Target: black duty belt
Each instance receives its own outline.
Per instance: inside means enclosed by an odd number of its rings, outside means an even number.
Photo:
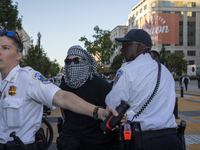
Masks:
[[[176,134],[176,128],[166,128],[168,129],[155,130],[147,131],[143,131],[144,140],[157,137],[167,135]]]
[[[38,150],[37,146],[34,142],[33,144],[29,144],[25,145],[25,149],[28,150]],[[8,150],[6,144],[1,144],[0,142],[0,150]],[[20,150],[22,149],[17,149]]]
[[[0,150],[5,150],[5,148],[6,144],[1,144],[0,142]]]

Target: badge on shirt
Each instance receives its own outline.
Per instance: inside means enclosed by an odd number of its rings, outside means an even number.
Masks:
[[[18,88],[14,86],[10,86],[9,89],[8,94],[12,96],[16,94],[17,93],[16,88]]]
[[[3,99],[7,98],[6,97],[6,92],[5,90]]]
[[[44,84],[50,84],[52,82],[50,81],[43,76],[39,73],[35,72],[36,73],[33,73],[32,77],[34,77],[32,78],[40,81]]]
[[[115,77],[115,81],[113,82],[113,86],[116,85],[121,76],[125,73],[124,72],[121,68],[120,70],[118,70]]]

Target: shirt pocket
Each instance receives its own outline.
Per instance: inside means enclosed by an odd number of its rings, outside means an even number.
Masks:
[[[3,101],[3,113],[4,119],[8,127],[20,127],[22,125],[23,121],[23,114],[22,99],[16,98],[8,98],[10,99],[5,98]]]

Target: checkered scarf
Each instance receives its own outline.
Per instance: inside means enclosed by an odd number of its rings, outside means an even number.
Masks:
[[[81,87],[87,80],[90,76],[90,80],[92,80],[94,74],[97,75],[98,75],[97,71],[97,67],[98,65],[96,61],[92,55],[87,51],[82,48],[81,46],[76,45],[71,47],[70,47],[67,54],[67,58],[70,56],[79,56],[85,59],[86,60],[79,62],[81,63],[75,64],[73,62],[69,65],[66,65],[65,63],[64,70],[64,75],[65,83],[71,88],[75,89]]]

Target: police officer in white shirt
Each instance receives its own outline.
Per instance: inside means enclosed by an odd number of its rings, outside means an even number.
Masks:
[[[21,68],[19,65],[19,61],[21,60],[22,56],[23,45],[19,36],[17,32],[13,31],[0,31],[0,150],[7,150],[9,141],[13,141],[13,137],[9,137],[11,132],[16,132],[16,136],[19,137],[29,150],[37,150],[37,147],[35,145],[35,134],[41,126],[41,122],[43,113],[43,104],[54,110],[57,106],[70,110],[74,112],[86,115],[103,120],[108,116],[110,112],[117,116],[117,111],[111,108],[107,109],[99,108],[97,112],[96,106],[88,103],[74,94],[69,92],[64,91],[54,85],[41,74],[30,67]]]
[[[115,38],[116,43],[122,46],[121,50],[121,54],[124,58],[126,62],[117,72],[116,75],[112,90],[109,93],[106,98],[106,106],[114,108],[119,105],[121,100],[127,101],[130,106],[129,110],[127,111],[128,119],[135,122],[139,122],[141,126],[141,130],[147,133],[147,131],[156,131],[150,136],[152,138],[145,138],[144,142],[145,146],[145,150],[176,150],[181,148],[181,143],[176,133],[176,129],[177,125],[175,121],[175,117],[173,113],[175,102],[175,83],[173,78],[171,74],[165,66],[161,64],[161,75],[160,84],[158,88],[157,92],[152,100],[145,107],[144,105],[152,94],[157,83],[158,73],[158,64],[155,60],[150,57],[149,51],[151,50],[152,44],[151,37],[147,32],[142,29],[132,29],[126,34],[124,38]],[[135,114],[138,116],[132,119]],[[158,132],[157,137],[154,133]],[[157,131],[161,129],[161,132]],[[141,113],[137,112],[141,111]]]

